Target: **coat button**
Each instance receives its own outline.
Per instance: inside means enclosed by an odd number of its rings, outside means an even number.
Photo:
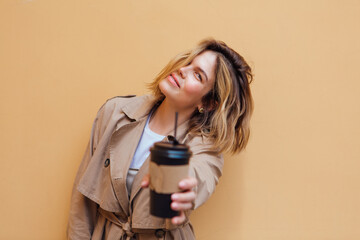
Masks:
[[[104,166],[107,167],[108,167],[110,163],[110,159],[106,159],[104,163]]]
[[[157,229],[155,232],[155,236],[158,238],[163,238],[165,234],[165,231],[161,229]]]

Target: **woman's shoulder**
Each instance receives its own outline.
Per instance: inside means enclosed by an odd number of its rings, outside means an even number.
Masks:
[[[105,102],[102,106],[103,107],[115,107],[121,105],[123,105],[129,102],[133,101],[137,98],[139,98],[139,96],[133,95],[125,95],[123,96],[115,96],[108,99]]]
[[[143,102],[150,101],[148,100],[152,98],[152,95],[144,95],[140,96],[132,95],[126,95],[122,96],[117,96],[107,99],[100,109],[109,110],[111,111],[115,109],[121,108],[130,104],[142,104]]]
[[[131,118],[132,118],[136,115],[138,111],[142,112],[142,109],[149,107],[152,103],[154,98],[153,95],[144,95],[140,96],[130,95],[125,96],[118,96],[110,98],[102,105],[98,111],[96,118],[105,124],[111,119],[116,120],[121,118],[122,114],[124,114]]]
[[[206,153],[204,152],[210,153],[214,155],[221,155],[221,152],[217,149],[214,148],[214,139],[211,138],[203,135],[201,134],[191,134],[189,138],[187,139],[186,143],[189,147],[190,146],[191,151],[196,154],[199,153]]]

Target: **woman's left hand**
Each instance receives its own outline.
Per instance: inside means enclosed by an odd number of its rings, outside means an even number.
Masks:
[[[171,195],[172,202],[171,204],[171,208],[176,211],[180,211],[180,215],[172,218],[172,223],[176,225],[182,224],[186,219],[184,211],[187,210],[192,209],[193,207],[196,196],[196,193],[192,190],[197,186],[197,182],[196,178],[190,177],[186,177],[188,178],[182,179],[179,183],[179,187],[182,191],[183,192],[178,192]],[[149,183],[149,174],[147,174],[143,179],[141,186],[144,188],[148,187]]]

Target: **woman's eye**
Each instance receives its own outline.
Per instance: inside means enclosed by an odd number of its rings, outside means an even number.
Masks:
[[[195,73],[196,78],[200,80],[201,82],[202,80],[201,74],[200,74],[196,72]]]

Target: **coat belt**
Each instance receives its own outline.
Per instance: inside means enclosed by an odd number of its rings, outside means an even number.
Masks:
[[[136,233],[140,233],[149,234],[149,233],[154,234],[155,237],[160,240],[162,239],[166,239],[163,229],[148,229],[139,231],[139,229],[134,229],[135,231],[134,233],[131,227],[131,219],[129,216],[127,222],[122,221],[113,213],[105,210],[100,207],[99,206],[98,211],[104,218],[112,223],[115,227],[111,228],[109,235],[110,240],[111,239],[118,240],[129,240],[133,239],[133,238]],[[182,226],[189,224],[187,220]]]
[[[111,212],[106,211],[99,207],[98,210],[101,215],[116,226],[117,226],[117,228],[113,230],[117,231],[113,234],[116,236],[114,239],[123,239],[123,237],[126,237],[126,240],[132,240],[130,239],[134,236],[134,232],[132,232],[130,221],[130,219],[129,217],[127,222],[122,222]]]

